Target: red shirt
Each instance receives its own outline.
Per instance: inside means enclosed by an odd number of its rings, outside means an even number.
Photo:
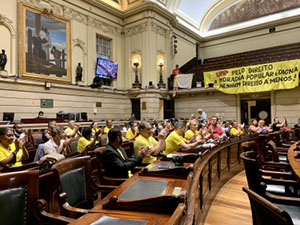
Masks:
[[[172,74],[174,75],[181,74],[181,71],[180,70],[175,68],[175,70],[174,68]]]
[[[224,135],[224,133],[223,129],[219,126],[213,127],[215,126],[211,125],[210,124],[209,129],[212,129],[213,131],[213,138],[214,140],[218,140],[219,136],[221,136],[223,133]]]

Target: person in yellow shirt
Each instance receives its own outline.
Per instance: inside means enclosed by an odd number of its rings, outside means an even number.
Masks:
[[[72,120],[68,122],[68,128],[64,129],[66,130],[64,131],[66,136],[71,138],[76,137],[78,137],[78,140],[80,136],[81,138],[81,133],[79,132],[79,128],[81,128],[77,125],[76,125],[74,120]]]
[[[2,128],[0,128],[0,170],[7,167],[15,167],[22,166],[22,160],[26,160],[30,157],[29,156],[28,152],[25,146],[25,137],[20,139],[16,139],[14,142],[14,137],[13,130],[9,128],[5,127]]]
[[[196,120],[192,120],[187,123],[187,131],[185,133],[185,139],[191,143],[195,141],[197,136],[198,134],[199,136],[199,132],[197,130],[197,122]]]
[[[193,143],[187,143],[187,142],[183,137],[183,135],[185,131],[185,124],[182,122],[176,122],[174,126],[174,131],[170,133],[170,134],[166,139],[166,148],[164,152],[162,153],[166,155],[179,150],[180,148],[184,150],[187,150],[195,148],[198,145],[204,142],[200,141],[202,140],[198,140]]]
[[[144,164],[148,164],[153,162],[158,158],[154,157],[159,154],[162,150],[164,150],[166,146],[165,142],[165,138],[169,132],[165,129],[163,129],[158,135],[158,143],[151,135],[151,129],[152,129],[151,125],[147,122],[144,121],[140,123],[139,128],[139,135],[136,139],[134,143],[134,154],[138,156],[139,149],[146,147],[149,147],[150,152],[149,156],[144,157],[142,163]]]
[[[114,127],[112,120],[107,120],[106,123],[106,127],[104,129],[103,133],[104,133],[108,134],[109,130]]]
[[[129,123],[130,129],[128,129],[128,132],[127,130],[125,138],[128,139],[135,139],[138,135],[138,131],[134,128],[136,127],[136,123],[134,121],[130,121]]]
[[[243,124],[239,127],[238,123],[236,122],[238,121],[233,121],[232,124],[232,128],[230,130],[230,136],[234,136],[234,137],[243,135],[245,134],[244,129],[245,124]]]
[[[113,128],[114,126],[112,120],[107,120],[106,123],[106,127],[104,129],[103,133],[106,134],[108,134],[109,130]],[[108,135],[107,135],[106,142],[108,145],[109,142]]]
[[[102,147],[100,146],[102,145],[97,143],[101,143],[101,139],[102,129],[99,129],[96,133],[94,139],[92,136],[92,131],[91,127],[85,127],[82,132],[82,136],[78,141],[77,151],[81,153],[82,152],[86,150],[95,149],[93,148]]]
[[[98,127],[98,123],[94,121],[94,123],[93,121],[90,127],[92,128],[92,131],[93,137],[97,131],[98,133],[99,128]]]

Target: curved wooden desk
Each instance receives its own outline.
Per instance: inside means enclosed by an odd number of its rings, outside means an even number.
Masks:
[[[288,153],[288,159],[289,163],[291,166],[293,170],[298,178],[299,180],[300,178],[300,149],[299,142],[297,142],[289,148]]]
[[[160,218],[158,224],[183,224],[187,225],[198,224],[204,224],[206,215],[215,196],[223,185],[236,174],[244,169],[240,156],[242,150],[241,145],[243,142],[251,140],[259,141],[259,137],[244,136],[239,138],[235,138],[211,149],[204,155],[193,163],[188,176],[186,177],[182,176],[180,179],[169,176],[167,177],[159,177],[159,174],[154,174],[157,176],[142,176],[143,173],[136,174],[131,178],[122,184],[102,200],[86,215],[71,224],[89,224],[96,221],[103,216],[109,216],[119,218],[134,218],[134,215],[141,220],[147,220],[146,224],[155,224],[155,219]],[[168,184],[163,194],[173,194],[174,187],[181,188],[180,196],[182,191],[186,192],[184,200],[180,200],[174,211],[171,213],[162,212],[158,213],[154,211],[150,212],[148,211],[134,210],[118,209],[111,207],[103,207],[114,196],[119,196],[138,179],[158,180],[168,182]],[[158,163],[167,163],[164,161],[158,160],[148,167],[150,169]],[[147,219],[147,217],[152,217],[153,220]],[[115,201],[119,201],[117,197]],[[162,207],[160,203],[158,207]],[[183,165],[188,167],[188,164]]]

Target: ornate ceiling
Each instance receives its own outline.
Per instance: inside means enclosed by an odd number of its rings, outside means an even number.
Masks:
[[[96,0],[101,1],[121,11],[125,12],[138,6],[149,2],[158,4],[161,7],[166,9],[175,15],[179,23],[185,26],[202,37],[205,37],[244,28],[272,22],[287,18],[298,17],[300,14],[300,0]]]

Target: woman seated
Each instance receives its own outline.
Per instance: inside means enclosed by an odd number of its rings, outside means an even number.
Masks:
[[[243,122],[243,124],[239,126],[237,121],[233,121],[232,124],[232,126],[230,130],[230,136],[231,136],[235,137],[240,136],[245,134],[244,129],[245,124]]]
[[[290,130],[287,126],[287,121],[285,117],[284,116],[283,121],[281,124],[278,118],[276,116],[274,119],[274,123],[272,125],[272,130],[275,131],[286,130]]]
[[[166,139],[166,147],[162,154],[166,154],[165,155],[178,151],[181,147],[182,150],[187,150],[195,148],[198,145],[203,143],[205,141],[201,140],[196,141],[193,143],[188,143],[183,137],[184,131],[185,133],[185,124],[182,122],[176,122],[174,126],[174,129]]]
[[[101,140],[102,130],[100,127],[99,130],[95,133],[95,137],[93,139],[92,131],[91,127],[85,127],[82,132],[82,137],[79,139],[78,144],[77,151],[81,153],[82,152],[86,150],[90,150],[99,147],[101,147]]]
[[[249,126],[248,130],[250,134],[255,134],[258,129],[259,129],[258,124],[258,122],[255,118],[253,121],[252,119],[252,124]]]
[[[30,157],[29,156],[28,152],[25,146],[25,138],[17,139],[16,138],[14,142],[14,137],[13,130],[9,128],[5,127],[1,128],[0,129],[0,171],[4,168],[15,167],[22,166],[22,160],[26,160]]]
[[[56,153],[59,154],[66,156],[71,154],[71,149],[70,144],[72,140],[72,138],[63,139],[65,138],[65,133],[63,128],[56,126],[58,127],[54,127],[51,132],[51,136],[52,138],[45,143],[44,146],[44,151],[45,155],[50,154]]]
[[[129,126],[128,122],[125,122],[121,130],[122,136],[124,136],[125,137],[128,130],[129,130]]]
[[[185,136],[184,136],[186,140],[190,143],[196,142],[195,141],[198,134],[199,136],[199,132],[197,130],[197,124],[196,120],[192,120],[188,122],[187,121],[186,127],[187,125],[187,131],[185,132]]]
[[[265,126],[265,121],[263,120],[259,120],[258,124],[258,128],[256,132],[257,133],[267,133],[269,130],[269,128]]]
[[[92,128],[92,132],[93,138],[95,135],[97,131],[98,133],[99,128],[98,127],[98,123],[96,122],[92,122],[91,126],[90,127]]]
[[[202,137],[205,142],[213,137],[213,133],[212,129],[210,129],[208,128],[208,124],[206,123],[202,123],[199,130],[199,135],[200,133]]]
[[[126,131],[126,135],[125,138],[128,139],[135,139],[138,135],[138,131],[136,129],[137,124],[133,121],[130,121],[129,123],[130,129],[128,129],[127,133]]]

